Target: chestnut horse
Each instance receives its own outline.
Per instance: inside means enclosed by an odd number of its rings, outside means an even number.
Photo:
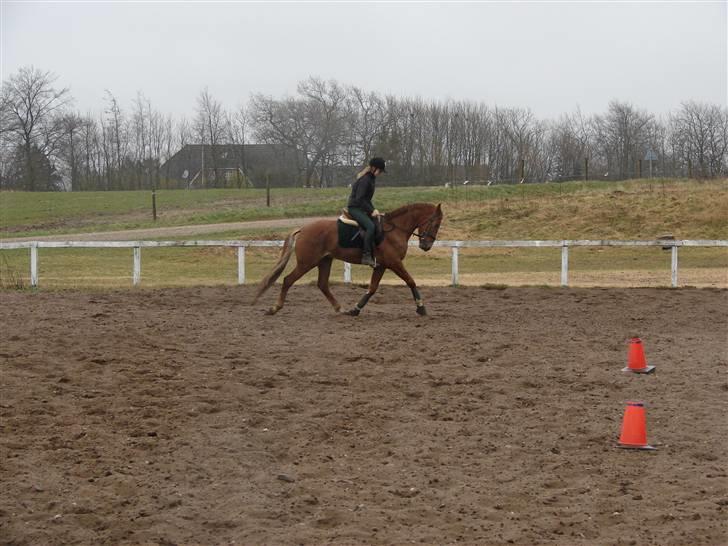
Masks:
[[[333,258],[354,264],[361,263],[362,249],[339,247],[337,220],[320,220],[308,224],[290,234],[285,241],[280,258],[274,268],[261,282],[253,303],[274,283],[284,270],[291,255],[295,249],[297,263],[295,269],[285,277],[277,303],[266,312],[273,315],[283,307],[288,290],[300,278],[314,267],[318,267],[318,286],[336,311],[340,313],[341,307],[329,288],[329,279]],[[443,216],[440,205],[417,203],[401,207],[385,215],[383,221],[384,240],[376,247],[374,255],[378,264],[373,270],[368,290],[355,307],[345,314],[357,316],[377,289],[386,269],[390,269],[405,282],[412,292],[418,314],[425,315],[426,311],[415,282],[405,268],[403,262],[407,252],[409,239],[413,234],[419,238],[419,247],[426,251],[430,250],[436,238]]]

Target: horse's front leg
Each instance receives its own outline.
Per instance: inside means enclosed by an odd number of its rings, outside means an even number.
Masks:
[[[385,267],[378,265],[373,271],[368,289],[366,293],[362,297],[355,307],[344,313],[351,316],[358,316],[371,297],[377,290],[380,282],[385,271]]]
[[[416,304],[416,312],[420,315],[426,315],[427,312],[415,282],[413,279],[404,267],[404,266],[401,262],[394,265],[390,265],[390,269],[405,282],[411,291]]]

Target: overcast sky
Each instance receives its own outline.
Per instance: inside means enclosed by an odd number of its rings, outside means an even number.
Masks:
[[[26,64],[57,73],[59,85],[70,86],[77,110],[101,111],[105,89],[110,89],[127,109],[140,89],[161,112],[193,117],[199,91],[204,87],[229,110],[246,102],[251,93],[260,92],[278,97],[295,94],[297,82],[312,75],[380,92],[439,100],[470,99],[493,105],[528,107],[541,117],[554,117],[580,106],[586,113],[604,112],[610,99],[624,100],[656,113],[666,112],[688,99],[727,104],[727,16],[726,2],[583,2],[377,3],[355,2],[280,3],[146,2],[128,3],[76,2],[2,2],[2,80]]]

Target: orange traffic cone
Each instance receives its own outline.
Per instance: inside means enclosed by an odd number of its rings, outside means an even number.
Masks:
[[[631,339],[630,338],[628,353],[628,366],[621,371],[628,372],[646,374],[654,371],[655,366],[648,366],[645,359],[644,352],[641,339],[636,337]]]
[[[624,415],[621,434],[618,447],[630,449],[654,450],[655,448],[647,444],[646,429],[646,416],[643,402],[628,402]]]

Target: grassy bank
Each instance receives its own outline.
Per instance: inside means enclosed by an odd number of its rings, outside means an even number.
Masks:
[[[680,180],[569,183],[486,187],[430,187],[388,188],[385,179],[377,191],[375,203],[383,212],[410,202],[440,202],[444,204],[446,215],[443,236],[469,238],[573,238],[578,237],[647,238],[666,232],[685,238],[728,238],[728,187],[727,180],[703,182]],[[158,222],[151,221],[151,192],[100,192],[54,193],[0,192],[0,231],[2,237],[11,237],[244,221],[287,217],[334,216],[347,200],[348,188],[318,189],[287,189],[272,190],[272,207],[266,207],[265,190],[165,190],[157,192]]]

